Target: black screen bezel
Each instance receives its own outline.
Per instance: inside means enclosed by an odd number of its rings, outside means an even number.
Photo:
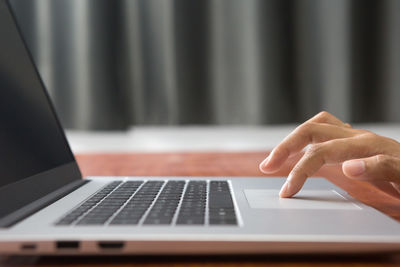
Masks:
[[[13,183],[0,187],[0,227],[2,226],[1,221],[5,219],[5,217],[10,216],[20,209],[71,183],[75,182],[82,179],[82,176],[74,156],[69,145],[64,131],[43,81],[35,64],[31,53],[22,34],[22,32],[17,22],[16,17],[13,11],[9,0],[0,0],[4,3],[10,14],[15,25],[22,44],[26,51],[34,71],[38,78],[44,94],[49,105],[52,113],[64,142],[66,151],[61,151],[64,153],[68,153],[72,160],[62,165],[28,177],[26,177]]]

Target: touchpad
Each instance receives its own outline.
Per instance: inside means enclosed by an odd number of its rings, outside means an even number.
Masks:
[[[244,192],[248,202],[251,208],[260,209],[332,209],[344,209],[348,210],[361,209],[360,207],[343,196],[334,190],[302,190],[292,198],[279,198],[279,190],[246,189]]]

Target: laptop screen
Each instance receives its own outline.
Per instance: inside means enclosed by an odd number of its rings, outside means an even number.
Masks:
[[[36,68],[21,36],[8,4],[5,0],[0,0],[0,136],[0,190],[18,188],[9,186],[20,183],[25,180],[36,177],[32,182],[34,186],[30,188],[29,192],[20,192],[34,197],[28,197],[26,201],[32,201],[72,180],[72,176],[62,182],[63,177],[52,177],[60,182],[40,184],[40,174],[53,170],[75,161],[62,129],[59,124],[52,106]],[[0,203],[0,217],[13,209],[1,207],[4,203]],[[21,200],[22,196],[15,196],[16,200],[22,205]],[[12,203],[15,199],[8,199],[8,204]]]

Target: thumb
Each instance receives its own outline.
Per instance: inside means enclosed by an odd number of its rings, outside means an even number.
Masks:
[[[369,181],[388,181],[398,183],[400,183],[400,159],[392,156],[386,155],[378,155],[367,158],[358,159],[345,161],[342,165],[342,169],[344,174],[349,178],[362,180]]]

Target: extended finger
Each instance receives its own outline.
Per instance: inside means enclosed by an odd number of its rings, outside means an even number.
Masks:
[[[309,144],[319,143],[334,139],[351,137],[358,134],[352,129],[324,123],[320,123],[306,122],[298,127],[289,135],[276,147],[273,150],[269,156],[260,165],[260,169],[262,172],[269,173],[274,172],[281,167],[283,163],[287,160],[289,156],[299,152]]]

